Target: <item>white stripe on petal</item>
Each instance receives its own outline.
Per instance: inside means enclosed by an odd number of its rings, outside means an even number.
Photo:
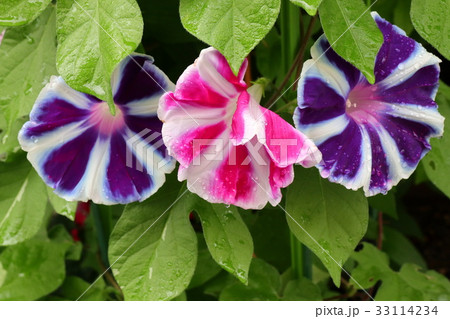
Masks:
[[[27,152],[27,158],[39,174],[45,179],[44,175],[41,169],[43,166],[47,158],[54,150],[59,148],[64,144],[81,135],[90,127],[81,125],[84,123],[78,122],[66,125],[41,136],[28,138],[23,135],[26,133],[26,128],[27,122],[18,135],[19,142],[23,150]]]
[[[158,95],[154,97],[149,99],[144,99],[131,102],[127,103],[126,106],[127,110],[126,114],[132,116],[141,116],[145,117],[154,115],[155,116],[156,116],[160,98],[162,96]]]
[[[48,100],[55,98],[63,99],[74,106],[80,109],[84,109],[89,110],[92,104],[92,100],[85,94],[74,90],[68,86],[60,76],[52,76],[49,82],[41,91],[39,95],[34,104],[35,106],[43,104],[43,101]],[[30,118],[36,118],[40,111],[41,111],[40,107],[33,107],[33,108],[30,114]]]
[[[382,125],[375,128],[379,136],[383,150],[386,156],[387,164],[389,168],[389,177],[385,189],[390,189],[394,186],[397,185],[400,180],[409,178],[414,171],[417,165],[411,167],[403,160],[397,145],[395,141]],[[429,150],[425,150],[424,153],[425,153]]]
[[[416,105],[394,104],[388,104],[388,108],[386,109],[385,113],[390,115],[394,117],[398,117],[430,126],[435,132],[429,137],[441,136],[443,132],[444,122],[444,118],[435,108],[418,106]]]
[[[339,69],[333,64],[329,61],[326,55],[322,49],[320,44],[326,39],[324,33],[315,43],[311,49],[311,55],[314,61],[310,63],[305,62],[302,72],[302,76],[313,77],[317,77],[321,79],[325,82],[331,87],[339,94],[344,97],[346,97],[350,90],[350,87],[344,72]]]
[[[319,145],[327,140],[332,137],[340,134],[344,131],[349,123],[348,115],[344,114],[337,117],[320,122],[314,124],[304,125],[299,125],[298,115],[299,111],[297,108],[294,115],[294,122],[297,128],[298,129],[309,138],[314,141],[315,145]]]
[[[225,97],[235,97],[238,93],[238,92],[232,83],[231,83],[219,72],[219,68],[228,68],[228,65],[220,65],[223,63],[218,58],[219,52],[211,47],[201,51],[199,58],[194,62],[202,79],[215,91]]]
[[[366,195],[367,196],[371,179],[372,163],[372,154],[371,141],[369,135],[367,131],[364,127],[360,126],[360,130],[362,138],[361,143],[361,161],[358,174],[355,177],[346,187],[351,189],[356,190],[363,187]]]
[[[157,189],[165,182],[165,174],[171,173],[175,167],[175,160],[171,157],[163,157],[157,148],[163,145],[163,140],[161,139],[156,142],[153,141],[159,136],[159,133],[149,131],[149,133],[142,136],[137,135],[127,128],[125,133],[123,135],[126,142],[127,151],[133,154],[140,163],[136,168],[141,171],[145,168],[147,172],[151,175],[157,185]],[[138,165],[135,163],[130,163],[133,165]]]
[[[106,179],[106,168],[108,161],[110,144],[109,140],[100,141],[98,138],[90,154],[85,155],[90,157],[87,164],[86,169],[82,177],[76,186],[71,190],[62,190],[58,188],[54,189],[54,193],[68,201],[85,201],[92,200],[96,203],[100,204],[109,205],[116,204],[116,202],[110,200],[110,196],[106,194],[106,189],[103,184]]]
[[[90,199],[94,202],[99,204],[110,205],[118,203],[111,200],[112,197],[107,190],[106,185],[107,181],[106,174],[106,169],[111,158],[110,151],[110,139],[106,140],[97,139],[90,156],[84,175],[75,189],[79,191],[78,195],[73,198],[82,198],[81,201],[86,201]]]
[[[392,71],[391,74],[381,81],[377,83],[378,86],[387,89],[398,85],[404,82],[414,75],[418,70],[428,66],[437,64],[442,62],[439,58],[425,50],[422,45],[416,42],[415,44],[415,48],[411,55],[404,61],[397,66],[397,69]]]

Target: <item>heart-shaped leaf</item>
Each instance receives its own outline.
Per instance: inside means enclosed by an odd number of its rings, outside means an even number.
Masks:
[[[219,1],[215,0],[180,0],[180,10],[181,20],[185,28],[196,37],[219,50],[227,59],[233,71],[237,73],[244,59],[250,52],[264,37],[272,27],[277,19],[279,13],[281,0],[223,0]]]

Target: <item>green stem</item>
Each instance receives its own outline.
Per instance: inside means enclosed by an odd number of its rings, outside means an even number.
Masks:
[[[287,73],[285,77],[280,84],[277,89],[265,105],[266,108],[270,108],[279,98],[282,94],[282,90],[288,83],[291,78],[294,71],[297,67],[298,71],[296,77],[296,82],[301,71],[303,64],[303,59],[308,41],[312,33],[315,21],[317,19],[317,15],[312,17],[308,26],[305,36],[303,37],[301,45],[297,55],[292,63],[286,73]],[[286,47],[283,52],[283,41],[282,42],[282,53],[287,51]],[[289,43],[286,39],[284,42]],[[280,18],[282,22],[284,20]],[[286,63],[284,61],[283,65]],[[283,23],[280,24],[283,25]]]
[[[293,72],[297,67],[303,58],[304,52],[306,48],[307,41],[311,34],[315,18],[312,21],[308,27],[307,34],[302,39],[302,44],[300,45],[301,32],[300,15],[300,9],[292,4],[289,0],[282,0],[280,16],[281,42],[282,65],[281,65],[283,73],[287,75],[281,82],[278,88],[267,104],[270,106],[276,101],[282,90],[287,84],[291,83]],[[292,274],[295,279],[299,279],[306,276],[311,276],[311,260],[310,256],[307,252],[307,248],[300,243],[292,232],[290,236],[291,248],[291,254]]]
[[[312,280],[312,271],[313,273],[312,264],[312,253],[310,249],[305,246],[303,246],[303,271],[304,277],[309,279]]]
[[[312,256],[311,251],[298,240],[292,232],[290,233],[291,253],[291,266],[293,278],[296,279],[305,278],[312,279]]]
[[[94,203],[91,203],[91,210],[93,218],[95,230],[96,230],[97,238],[99,246],[100,256],[104,265],[108,268],[109,267],[108,254],[108,245],[109,237],[111,229],[111,212],[110,207],[98,205]]]
[[[299,23],[299,8],[295,6],[288,0],[283,0],[280,13],[281,40],[282,62],[282,69],[284,73],[288,72],[288,71],[294,60],[298,45],[300,37]]]
[[[299,279],[303,277],[303,249],[302,245],[291,231],[290,235],[291,251],[291,263],[292,277],[295,279]]]

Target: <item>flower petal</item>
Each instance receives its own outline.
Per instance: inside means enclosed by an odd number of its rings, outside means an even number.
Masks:
[[[399,84],[389,88],[382,90],[382,94],[380,94],[380,100],[392,104],[410,104],[436,108],[437,106],[433,99],[434,99],[438,87],[439,75],[440,70],[438,65],[432,65],[421,68],[406,80]]]
[[[406,36],[406,34],[403,30],[383,19],[375,12],[371,13],[384,36],[384,41],[377,56],[375,64],[375,72],[376,82],[380,86],[387,88],[395,86],[402,83],[414,74],[418,69],[439,63],[441,60],[432,54],[426,51],[421,44]]]
[[[302,133],[297,130],[275,113],[262,107],[261,110],[265,119],[265,125],[264,144],[269,155],[278,167],[286,167],[295,164],[300,164],[305,167],[310,167],[316,165],[321,161],[322,157],[321,153],[313,142]]]
[[[247,143],[256,135],[260,135],[264,136],[264,117],[262,110],[263,110],[248,91],[252,92],[250,87],[249,90],[241,93],[237,101],[237,106],[232,119],[231,133],[230,138],[235,145],[241,145]]]
[[[30,121],[25,124],[19,134],[19,141],[23,149],[28,152],[27,157],[38,173],[49,186],[55,189],[55,193],[70,201],[93,201],[100,204],[124,204],[135,201],[142,201],[155,192],[165,182],[165,174],[171,172],[175,166],[174,160],[166,156],[166,150],[160,133],[162,125],[156,114],[157,101],[166,88],[170,89],[170,82],[164,74],[152,64],[152,57],[133,56],[140,63],[138,67],[130,57],[121,62],[114,74],[113,85],[117,107],[115,117],[110,114],[105,102],[72,89],[59,77],[52,77],[51,81],[41,92],[30,115]],[[158,84],[149,85],[148,74],[153,74],[149,81],[158,80]]]
[[[274,113],[262,108],[252,94],[260,94],[259,90],[256,86],[248,90],[243,78],[247,65],[247,60],[243,64],[238,75],[234,75],[224,57],[217,51],[211,48],[202,51],[195,63],[187,68],[177,83],[175,91],[167,93],[161,98],[158,113],[159,118],[164,122],[162,131],[164,142],[168,147],[169,151],[180,163],[178,175],[179,180],[187,180],[188,189],[210,202],[232,204],[248,209],[262,209],[269,201],[273,206],[281,201],[281,187],[286,187],[293,179],[293,163],[300,163],[305,166],[316,165],[319,152],[313,143]],[[288,140],[294,143],[285,148],[279,143]]]
[[[206,83],[215,91],[225,97],[232,98],[234,97],[247,87],[243,79],[249,61],[245,60],[244,61],[237,76],[235,76],[224,56],[212,47],[201,51],[200,56],[196,61],[197,66],[200,76],[203,80]]]
[[[221,203],[232,204],[247,209],[261,209],[266,205],[269,200],[275,206],[281,199],[281,192],[277,192],[276,197],[271,197],[272,191],[269,181],[269,170],[270,160],[262,145],[255,139],[248,143],[252,143],[252,152],[248,149],[247,145],[234,145],[229,141],[222,138],[223,144],[210,154],[213,155],[207,159],[204,158],[195,165],[191,165],[188,167],[180,167],[178,178],[182,180],[188,179],[188,189],[208,201],[214,203]]]
[[[154,61],[152,57],[140,54],[134,54],[126,57],[118,66],[115,70],[112,76],[112,84],[114,100],[116,104],[129,108],[129,114],[137,115],[141,115],[142,112],[147,115],[156,113],[159,99],[162,94],[173,89],[174,85],[164,73],[157,67],[153,63]]]
[[[369,84],[359,71],[328,48],[324,35],[312,46],[313,59],[306,62],[299,85],[298,92],[299,107],[295,111],[294,118],[297,128],[317,144],[323,156],[323,160],[318,166],[321,176],[355,190],[363,186],[366,196],[385,193],[401,180],[410,176],[420,160],[430,149],[429,138],[442,135],[443,129],[443,118],[438,112],[434,99],[437,89],[439,73],[438,58],[427,52],[422,46],[406,36],[404,32],[373,13],[374,18],[384,36],[384,42],[377,57],[375,68],[376,81],[374,85]]]
[[[300,83],[298,94],[299,108],[304,109],[300,116],[296,119],[305,125],[315,123],[345,114],[345,97],[339,94],[327,84],[325,79],[315,77],[314,66],[312,66],[307,72],[303,73]],[[304,63],[307,64],[311,64],[311,60]]]
[[[360,80],[361,76],[360,71],[343,59],[332,50],[328,41],[324,34],[322,35],[311,48],[311,52],[312,60],[304,65],[302,72],[302,78],[304,74],[311,78],[324,79],[328,86],[332,88],[335,92],[345,98],[350,89]],[[302,87],[301,82],[300,78],[299,87]]]

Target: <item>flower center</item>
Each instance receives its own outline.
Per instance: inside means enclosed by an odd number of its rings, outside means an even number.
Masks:
[[[89,121],[91,124],[96,126],[100,133],[107,135],[111,135],[113,132],[117,131],[122,128],[125,124],[124,116],[122,111],[120,107],[116,106],[116,114],[112,115],[106,102],[100,102],[102,103],[95,104],[92,108],[91,115]]]
[[[371,121],[369,120],[376,118],[379,111],[385,108],[384,104],[380,101],[377,95],[377,86],[365,83],[361,84],[357,84],[350,92],[347,98],[346,103],[346,113],[351,117],[358,123],[366,123]]]

